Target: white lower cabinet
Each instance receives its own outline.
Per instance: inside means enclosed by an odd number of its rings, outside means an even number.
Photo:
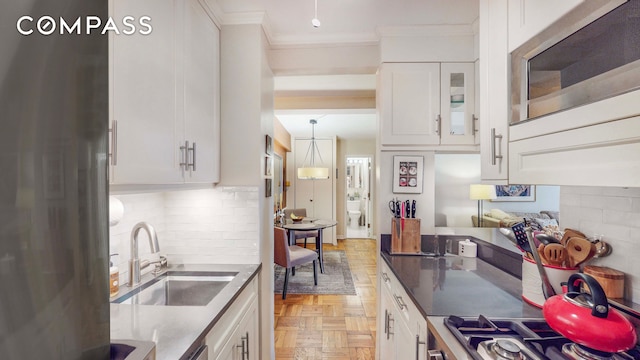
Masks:
[[[205,341],[209,348],[209,360],[254,360],[260,358],[259,351],[259,346],[260,336],[259,332],[258,293],[258,282],[256,276],[237,298],[213,328],[207,335]]]
[[[380,316],[377,341],[379,345],[377,358],[381,360],[395,359],[402,360],[424,359],[426,355],[427,323],[400,283],[387,266],[383,259],[378,258],[381,265],[380,274],[380,295],[378,312]]]

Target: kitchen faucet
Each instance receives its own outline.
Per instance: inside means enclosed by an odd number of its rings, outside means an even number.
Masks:
[[[140,230],[143,229],[147,232],[149,239],[150,249],[153,254],[159,252],[159,245],[155,229],[149,224],[145,222],[139,222],[133,227],[131,235],[131,248],[130,250],[131,258],[129,262],[129,286],[134,286],[140,282],[141,270],[149,265],[150,263],[146,261],[141,267],[138,250],[138,241],[137,237]]]

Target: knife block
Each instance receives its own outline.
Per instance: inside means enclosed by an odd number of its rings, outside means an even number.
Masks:
[[[421,251],[420,219],[414,218],[408,218],[404,219],[404,227],[401,226],[402,219],[396,218],[392,218],[391,249],[391,254],[414,254],[422,252]]]

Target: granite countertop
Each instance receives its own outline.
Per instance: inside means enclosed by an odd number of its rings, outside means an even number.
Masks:
[[[198,347],[206,335],[245,286],[261,269],[261,264],[241,265],[220,264],[216,265],[206,265],[175,265],[169,267],[168,271],[209,271],[236,272],[240,273],[206,306],[165,306],[121,304],[111,303],[110,312],[111,338],[156,342],[156,360],[170,360],[183,359]],[[148,281],[150,275],[144,275],[142,282]]]
[[[520,279],[505,272],[478,258],[468,258],[450,254],[438,257],[395,255],[390,255],[387,251],[382,251],[381,256],[402,284],[412,300],[425,317],[454,315],[465,317],[483,315],[496,318],[542,318],[542,313],[539,309],[524,302],[521,298],[521,283]]]

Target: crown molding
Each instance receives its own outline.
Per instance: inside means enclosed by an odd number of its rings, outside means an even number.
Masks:
[[[380,37],[428,37],[451,36],[474,36],[474,28],[472,24],[459,24],[455,25],[447,24],[445,25],[423,25],[401,26],[386,26],[377,28],[377,32]]]

